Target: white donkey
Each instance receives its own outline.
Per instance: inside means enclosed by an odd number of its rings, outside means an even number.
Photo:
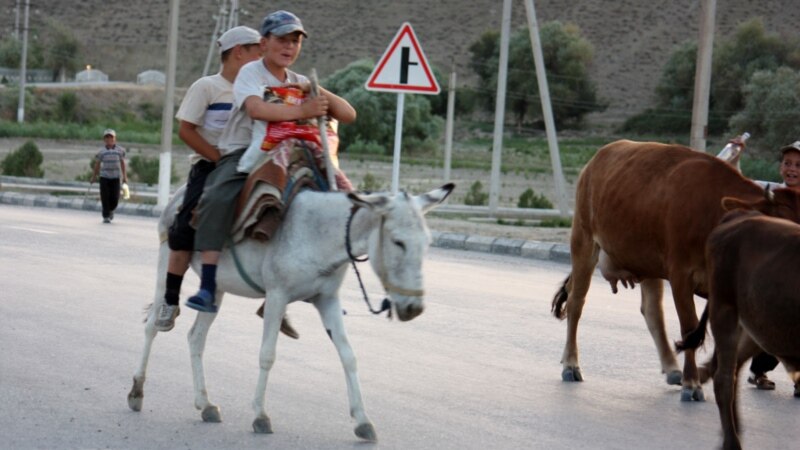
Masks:
[[[262,343],[260,353],[260,370],[253,405],[256,415],[253,425],[255,433],[272,433],[271,423],[265,408],[266,387],[270,370],[275,360],[277,339],[281,322],[290,301],[307,300],[315,306],[344,366],[351,414],[356,421],[355,434],[362,439],[377,440],[377,435],[365,412],[354,354],[345,333],[339,297],[339,290],[351,259],[366,255],[389,297],[396,315],[400,321],[411,320],[424,311],[422,261],[431,240],[423,214],[445,200],[455,186],[451,183],[422,195],[355,194],[304,192],[297,195],[288,211],[283,224],[268,244],[248,239],[223,252],[218,268],[216,302],[220,306],[223,292],[251,298],[266,298]],[[219,408],[210,402],[205,383],[202,357],[208,331],[217,314],[199,313],[188,335],[192,365],[196,408],[202,411],[202,419],[207,422],[220,422]],[[158,277],[154,303],[146,318],[144,351],[128,397],[129,407],[135,411],[141,411],[146,371],[152,343],[157,333],[154,326],[163,299],[168,248],[162,238],[159,253]],[[161,214],[158,231],[164,237],[182,195],[176,195]],[[252,287],[236,269],[236,259],[249,280],[261,285]],[[192,266],[196,272],[199,268],[199,257],[195,257]]]

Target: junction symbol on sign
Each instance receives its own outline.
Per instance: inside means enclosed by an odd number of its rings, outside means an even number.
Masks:
[[[410,23],[405,22],[386,50],[370,76],[365,86],[368,90],[400,93],[439,94],[440,90],[438,83],[431,70],[423,51],[418,42]]]

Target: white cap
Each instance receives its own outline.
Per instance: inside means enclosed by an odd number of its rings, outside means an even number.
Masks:
[[[261,36],[259,32],[247,26],[238,26],[228,30],[220,36],[217,42],[221,52],[226,51],[238,45],[256,44],[260,42]]]
[[[116,137],[116,135],[115,130],[111,129],[106,129],[103,134],[104,137],[110,135]]]

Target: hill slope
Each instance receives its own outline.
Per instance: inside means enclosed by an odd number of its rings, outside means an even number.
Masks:
[[[500,28],[502,0],[341,0],[334,2],[303,0],[264,2],[241,0],[240,5],[246,13],[240,16],[240,23],[257,28],[264,14],[277,9],[287,9],[299,14],[310,34],[296,68],[302,73],[315,66],[323,77],[355,60],[366,57],[378,60],[403,21],[411,22],[429,60],[445,74],[453,65],[459,73],[459,84],[475,82],[468,68],[469,55],[468,48],[484,31]],[[595,49],[595,61],[591,71],[601,96],[609,101],[609,109],[602,117],[613,121],[622,119],[648,106],[662,66],[675,45],[698,36],[699,0],[660,2],[628,0],[538,0],[535,7],[540,22],[555,20],[577,24]],[[146,69],[165,69],[169,2],[162,0],[140,0],[132,3],[115,0],[81,0],[75,1],[39,0],[32,5],[31,30],[42,29],[47,18],[55,19],[72,28],[83,44],[84,62],[105,72],[114,80],[135,80],[135,75]],[[183,0],[181,6],[178,75],[178,84],[185,87],[202,73],[219,5],[218,0]],[[796,0],[719,0],[717,6],[717,36],[729,33],[740,23],[756,16],[762,17],[768,30],[783,33],[794,33],[800,20],[800,3]],[[0,29],[5,35],[14,31],[14,7],[8,1],[7,13],[0,17]],[[513,27],[526,24],[523,0],[513,0]],[[448,80],[438,80],[444,88]]]

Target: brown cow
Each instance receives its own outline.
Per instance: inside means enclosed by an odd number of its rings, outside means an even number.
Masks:
[[[731,196],[752,202],[760,201],[757,207],[766,214],[800,221],[800,194],[787,189],[775,190],[774,201],[766,201],[763,190],[720,159],[682,146],[622,140],[603,146],[583,170],[578,181],[571,239],[572,272],[553,300],[553,314],[559,318],[568,318],[567,337],[562,359],[564,381],[583,381],[578,360],[577,329],[592,275],[601,253],[605,253],[604,275],[610,274],[641,283],[642,294],[641,309],[660,356],[662,372],[667,373],[667,383],[681,384],[681,373],[666,335],[662,306],[663,278],[670,282],[683,336],[693,330],[698,322],[693,300],[694,293],[703,296],[708,292],[704,250],[706,239],[723,214],[720,202],[723,197]],[[694,351],[686,351],[682,378],[682,401],[704,400],[698,377]]]
[[[743,363],[763,349],[778,358],[784,365],[795,383],[795,396],[800,396],[800,293],[800,277],[795,273],[800,264],[800,226],[788,221],[765,216],[755,211],[736,210],[727,214],[720,225],[710,234],[706,248],[710,293],[708,303],[698,328],[677,345],[679,350],[698,348],[705,336],[706,320],[709,320],[716,344],[712,369],[715,395],[724,434],[724,449],[741,449],[737,431],[739,427],[737,405],[738,374]],[[736,201],[724,199],[726,208]]]

